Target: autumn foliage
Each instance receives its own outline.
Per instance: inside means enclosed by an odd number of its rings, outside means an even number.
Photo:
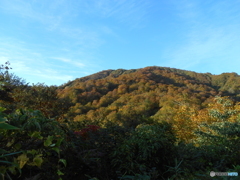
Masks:
[[[85,180],[133,179],[157,180],[164,179],[209,179],[209,171],[222,172],[238,172],[240,168],[240,137],[240,101],[239,88],[240,76],[235,73],[224,73],[220,75],[213,75],[209,73],[198,73],[176,69],[155,66],[138,69],[126,70],[122,69],[114,70],[107,70],[68,82],[60,86],[47,86],[41,83],[30,85],[23,80],[8,72],[10,63],[0,66],[0,178],[23,179],[29,178],[36,179],[81,179]]]
[[[81,136],[83,139],[88,139],[89,137],[89,133],[93,133],[96,134],[96,132],[101,128],[99,126],[93,125],[87,125],[87,127],[82,129],[79,131],[75,131],[74,134],[77,135]]]

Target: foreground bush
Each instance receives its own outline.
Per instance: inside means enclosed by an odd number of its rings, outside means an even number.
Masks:
[[[131,134],[129,138],[125,139],[123,143],[114,150],[111,155],[112,159],[112,164],[122,175],[127,174],[129,175],[146,174],[153,179],[160,179],[163,175],[167,176],[167,173],[164,173],[168,170],[168,166],[173,164],[176,153],[174,143],[176,139],[173,133],[170,125],[166,123],[161,123],[159,124],[144,124],[138,125],[134,131]]]
[[[40,173],[43,177],[46,172],[50,173],[46,176],[57,179],[63,174],[61,171],[62,166],[61,164],[66,165],[66,161],[60,157],[61,152],[66,144],[66,135],[64,131],[58,123],[52,119],[48,119],[44,117],[40,111],[28,110],[30,111],[18,110],[16,112],[8,115],[1,113],[2,117],[6,119],[7,124],[17,127],[17,129],[0,130],[0,146],[2,147],[2,151],[5,152],[12,153],[12,156],[8,156],[7,161],[12,162],[10,165],[6,164],[2,164],[0,167],[2,174],[10,177],[10,173],[14,179],[22,179],[31,175],[35,175]],[[21,152],[17,154],[15,152]]]

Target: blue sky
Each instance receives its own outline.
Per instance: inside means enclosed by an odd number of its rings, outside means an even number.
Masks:
[[[11,72],[29,82],[35,84],[39,82],[48,85],[60,85],[68,81],[104,70],[111,69],[132,69],[143,68],[147,66],[162,66],[188,70],[205,73],[220,74],[224,72],[236,72],[240,75],[240,0],[129,0],[14,0],[0,0],[0,65],[9,60],[13,68]]]

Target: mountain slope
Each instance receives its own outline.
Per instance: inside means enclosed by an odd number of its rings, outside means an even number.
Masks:
[[[71,81],[59,87],[58,92],[59,97],[69,97],[74,105],[65,116],[68,120],[81,121],[92,121],[98,120],[105,123],[110,121],[121,125],[131,125],[135,126],[141,121],[150,117],[160,119],[171,119],[171,112],[181,104],[186,104],[200,108],[204,108],[216,95],[229,96],[238,101],[238,95],[239,89],[237,84],[240,80],[240,76],[235,73],[226,73],[219,75],[213,75],[209,73],[199,73],[171,68],[153,66],[139,69],[125,70],[123,69],[102,71],[98,73]]]

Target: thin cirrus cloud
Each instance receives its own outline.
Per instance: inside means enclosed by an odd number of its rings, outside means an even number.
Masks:
[[[132,27],[136,27],[143,22],[147,15],[148,10],[151,4],[144,0],[91,0],[87,1],[81,0],[76,2],[63,0],[61,1],[56,0],[50,1],[27,1],[11,0],[13,1],[2,0],[0,3],[1,9],[8,13],[14,14],[23,18],[28,18],[46,25],[45,29],[58,31],[59,30],[63,32],[69,28],[64,29],[68,21],[75,18],[79,19],[79,23],[85,19],[84,16],[91,14],[96,18],[101,17],[105,19],[111,19],[116,20],[121,23]],[[83,33],[88,33],[90,29],[88,29]],[[83,26],[79,29],[82,31],[84,30]],[[77,31],[73,29],[72,31]],[[67,30],[68,32],[71,30]]]
[[[196,30],[190,33],[186,43],[182,46],[170,51],[167,51],[165,54],[166,57],[172,60],[167,64],[173,67],[178,67],[184,69],[190,69],[195,66],[200,66],[204,64],[208,64],[208,66],[213,63],[216,64],[220,64],[219,62],[226,58],[231,56],[235,54],[237,49],[235,45],[238,44],[239,36],[236,40],[237,34],[235,32],[228,34],[228,31],[224,31],[223,29],[213,29],[201,28],[198,30]],[[229,52],[233,52],[230,55]]]
[[[66,63],[73,65],[76,67],[78,67],[82,68],[86,66],[86,65],[80,62],[78,62],[65,58],[53,57],[53,59],[59,60]]]
[[[0,8],[1,9],[7,13],[16,15],[17,16],[21,18],[30,19],[40,22],[46,25],[50,29],[54,27],[57,27],[57,24],[59,24],[63,16],[55,10],[56,14],[51,12],[52,11],[56,8],[52,9],[54,3],[54,7],[62,8],[63,11],[64,9],[59,2],[61,1],[52,1],[48,3],[47,3],[43,1],[35,1],[33,0],[27,1],[11,0],[13,1],[2,0],[0,3],[1,7]]]
[[[143,25],[143,22],[147,15],[148,10],[150,7],[150,3],[147,2],[149,1],[141,0],[91,0],[89,1],[85,1],[84,6],[84,12],[87,14],[94,14],[107,19],[112,18],[116,20],[124,25],[124,24],[131,27],[132,28],[138,28]]]
[[[20,77],[28,82],[40,83],[44,83],[47,85],[56,85],[56,83],[61,84],[64,82],[67,82],[68,80],[72,80],[74,77],[70,75],[66,75],[62,73],[60,72],[62,71],[57,71],[53,68],[47,68],[50,66],[48,65],[44,67],[44,66],[40,68],[35,64],[26,64],[26,59],[19,59],[19,57],[17,61],[11,61],[10,67],[12,67],[16,75],[21,74],[21,76]],[[9,59],[9,58],[0,57],[0,62],[3,63],[10,60]],[[39,80],[37,81],[36,82],[36,77]]]
[[[203,72],[210,71],[210,69],[212,73],[218,74],[222,73],[222,69],[225,69],[225,71],[238,71],[237,68],[233,68],[231,65],[232,63],[239,64],[240,48],[239,49],[240,36],[239,34],[240,24],[235,21],[237,20],[231,17],[239,17],[240,13],[236,13],[236,7],[233,6],[235,5],[225,1],[214,2],[206,12],[206,8],[203,9],[200,1],[192,2],[186,1],[182,1],[184,2],[181,7],[177,2],[178,8],[178,16],[182,19],[183,23],[189,28],[186,30],[184,42],[180,45],[172,49],[165,50],[164,60],[165,58],[168,66],[181,68],[182,69],[190,69]],[[224,11],[226,6],[231,6],[228,11]]]
[[[7,37],[1,38],[0,47],[0,62],[8,60],[13,68],[13,72],[22,77],[28,81],[37,82],[44,82],[47,84],[52,84],[55,80],[55,84],[61,84],[77,76],[81,76],[80,72],[73,69],[78,68],[84,68],[91,69],[91,67],[87,67],[87,65],[80,62],[77,59],[90,59],[90,53],[94,53],[94,49],[98,47],[102,43],[98,35],[98,33],[85,26],[70,26],[65,24],[66,19],[72,16],[69,9],[67,9],[68,5],[67,1],[56,1],[52,2],[44,1],[39,2],[33,1],[17,1],[19,0],[7,1],[4,0],[0,2],[0,9],[7,14],[15,16],[16,22],[27,22],[23,24],[31,22],[35,23],[36,27],[30,27],[30,28],[38,31],[40,30],[42,35],[46,37],[43,42],[37,35],[32,32],[27,32],[25,28],[19,29],[24,33],[24,38],[18,37]],[[72,58],[58,58],[58,60],[62,60],[65,64],[54,63],[54,59],[50,58],[57,55],[60,57],[70,56]],[[87,62],[88,66],[94,65],[98,63]],[[89,74],[86,69],[82,74]],[[69,75],[62,75],[67,72]],[[71,59],[75,59],[77,60],[69,60]]]
[[[36,22],[39,29],[46,34],[50,34],[44,36],[50,36],[46,41],[56,41],[58,45],[65,46],[61,48],[66,48],[66,46],[78,46],[80,50],[87,52],[89,48],[91,50],[99,47],[104,42],[101,38],[101,33],[94,29],[89,25],[81,23],[85,16],[81,11],[84,7],[84,4],[81,0],[77,3],[64,0],[60,1],[56,0],[50,1],[20,1],[16,0],[10,1],[4,0],[0,2],[1,9],[8,13],[13,14],[18,18],[28,21],[30,20]],[[73,25],[68,22],[73,20],[79,22]],[[79,9],[75,9],[74,6],[79,7]],[[64,40],[59,42],[59,38]]]
[[[73,76],[69,75],[63,75],[61,70],[59,67],[57,68],[51,64],[52,63],[47,61],[41,60],[45,58],[44,57],[41,53],[37,52],[34,52],[33,49],[28,49],[24,47],[22,43],[16,42],[18,41],[13,42],[9,39],[0,42],[1,49],[0,56],[0,63],[3,64],[8,61],[10,62],[10,66],[13,69],[10,71],[29,82],[33,82],[36,83],[41,82],[45,82],[47,85],[59,83],[64,83],[62,82],[67,81],[70,79],[68,78],[73,79]],[[6,41],[10,41],[7,44]],[[78,65],[80,68],[80,63]],[[38,81],[35,80],[38,79]],[[58,69],[60,70],[55,70]]]
[[[73,57],[70,59],[90,59],[87,54],[94,55],[96,49],[106,42],[101,36],[108,34],[107,35],[118,37],[120,39],[118,35],[114,32],[112,28],[107,25],[100,24],[93,22],[93,25],[85,24],[81,24],[81,20],[84,19],[84,15],[93,13],[94,17],[102,16],[105,19],[114,19],[123,23],[134,25],[142,21],[146,12],[145,9],[146,1],[138,1],[134,0],[124,1],[126,0],[116,1],[101,0],[87,1],[72,2],[66,1],[43,1],[39,2],[35,1],[20,1],[16,0],[10,1],[3,0],[0,4],[2,9],[6,12],[14,15],[21,19],[32,20],[45,26],[38,26],[47,34],[49,30],[54,33],[51,38],[46,40],[49,41],[56,42],[56,48],[51,47],[52,51],[57,53],[59,52],[59,48],[67,50],[67,56],[73,56],[72,54],[80,55],[75,51],[84,52],[85,55],[78,57]],[[40,43],[35,45],[35,49],[29,47],[29,52],[31,51],[36,53],[40,51],[43,55],[41,60],[44,60],[44,52],[42,52],[41,48],[46,49],[52,42],[45,42],[45,44]],[[71,18],[79,19],[79,23],[78,26],[73,26],[65,22],[69,19],[71,22]],[[76,61],[75,63],[69,63],[78,67],[82,67],[84,65]],[[63,40],[59,42],[59,40],[53,37],[56,32]],[[97,63],[91,62],[87,64],[96,64],[93,66],[98,66]],[[73,8],[73,5],[80,9],[80,11]],[[34,55],[31,59],[35,59]],[[74,12],[71,14],[71,9]],[[92,28],[92,25],[96,27]]]

